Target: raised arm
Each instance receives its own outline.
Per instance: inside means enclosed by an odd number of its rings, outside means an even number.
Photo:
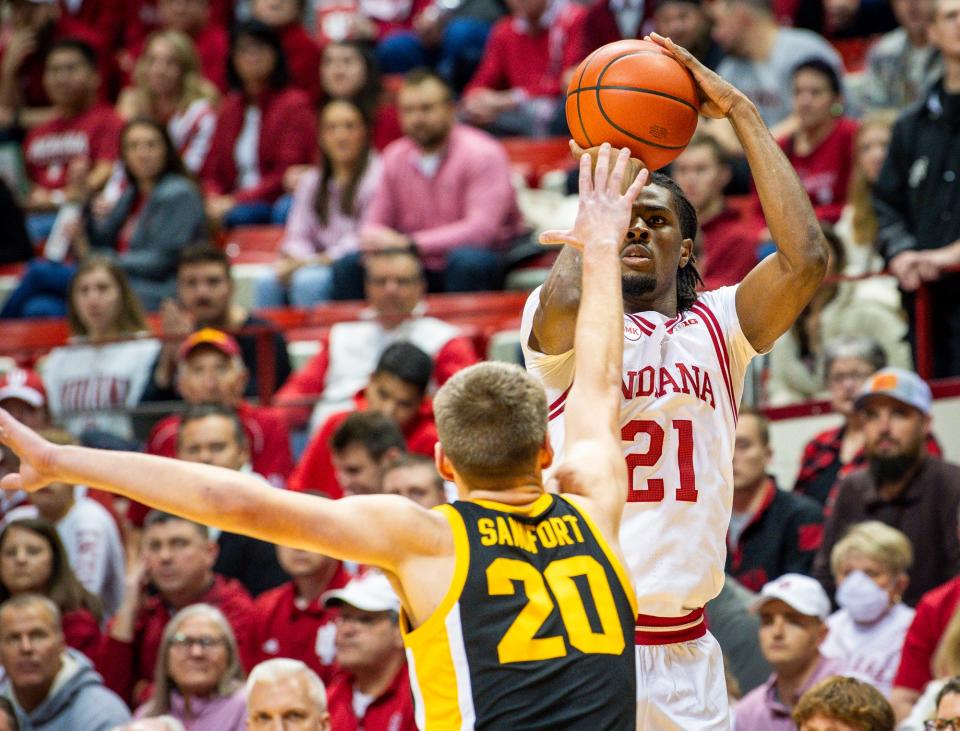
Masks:
[[[755,349],[764,353],[791,326],[817,290],[826,271],[828,254],[826,243],[808,196],[791,165],[774,140],[752,102],[737,89],[704,66],[691,54],[668,39],[653,34],[650,39],[665,48],[690,71],[698,85],[701,98],[701,111],[705,116],[729,120],[743,147],[760,199],[767,226],[777,247],[776,252],[763,260],[747,275],[739,287],[736,302],[739,319],[744,334]]]
[[[591,157],[585,153],[580,160],[580,204],[574,229],[568,233],[546,232],[543,236],[544,242],[562,242],[570,247],[583,249],[580,303],[574,332],[575,354],[575,377],[566,403],[565,418],[566,459],[556,472],[561,491],[585,497],[596,506],[596,518],[606,521],[611,533],[618,526],[626,496],[626,469],[622,454],[619,419],[623,349],[623,306],[619,252],[632,218],[633,203],[649,176],[645,169],[635,176],[626,192],[620,193],[629,163],[629,150],[621,150],[612,171],[610,165],[609,145],[603,144],[598,155],[595,171],[591,177]]]
[[[0,409],[0,441],[14,450],[21,460],[19,473],[7,474],[0,482],[2,489],[34,491],[52,483],[83,484],[124,496],[168,512],[227,531],[379,567],[394,572],[401,556],[437,554],[451,538],[443,518],[402,497],[385,495],[361,496],[331,500],[274,488],[255,477],[226,469],[142,454],[53,445],[13,419],[6,411]]]

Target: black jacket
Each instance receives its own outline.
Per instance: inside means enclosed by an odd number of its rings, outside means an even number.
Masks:
[[[903,251],[939,248],[960,239],[960,95],[945,95],[940,81],[933,86],[924,99],[912,106],[898,118],[894,126],[887,158],[872,192],[879,225],[877,247],[886,262]]]

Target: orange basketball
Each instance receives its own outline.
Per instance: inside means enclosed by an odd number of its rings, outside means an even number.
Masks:
[[[622,40],[601,47],[588,56],[576,70],[570,82],[566,103],[566,116],[573,139],[583,148],[597,146],[606,141],[616,148],[627,147],[653,171],[670,163],[687,145],[697,126],[699,106],[696,84],[686,68],[655,43],[641,40]]]

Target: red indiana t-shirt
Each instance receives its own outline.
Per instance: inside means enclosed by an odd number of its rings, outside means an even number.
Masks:
[[[124,123],[110,106],[96,105],[78,115],[70,118],[58,117],[33,129],[28,135],[24,143],[24,154],[28,176],[33,183],[47,189],[62,189],[66,186],[68,166],[75,158],[85,158],[92,164],[102,161],[114,161],[118,158],[120,134]]]

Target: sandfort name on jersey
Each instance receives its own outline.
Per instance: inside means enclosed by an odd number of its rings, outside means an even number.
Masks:
[[[547,518],[535,525],[520,522],[508,516],[485,517],[477,520],[476,526],[481,537],[480,542],[483,546],[503,545],[517,547],[530,553],[538,554],[540,546],[547,549],[585,543],[584,536],[577,517],[572,514]]]
[[[649,397],[659,398],[669,393],[693,395],[712,408],[716,408],[714,391],[708,371],[698,366],[678,362],[656,367],[648,365],[638,370],[629,370],[624,373],[621,385],[623,399],[627,401],[638,398]]]

